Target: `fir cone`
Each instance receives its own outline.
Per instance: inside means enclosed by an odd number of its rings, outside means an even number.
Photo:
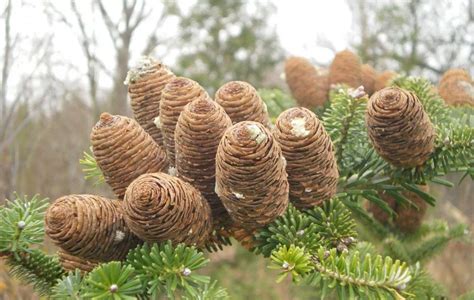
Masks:
[[[328,98],[329,87],[327,71],[318,71],[309,61],[301,57],[290,57],[285,62],[285,78],[292,95],[297,101],[298,105],[309,108],[317,106],[322,106]]]
[[[219,145],[216,160],[216,191],[236,225],[245,229],[249,230],[265,226],[285,211],[288,205],[288,199],[289,187],[285,170],[285,161],[282,155],[281,150],[269,131],[261,123],[246,121],[238,123],[227,129]]]
[[[256,229],[248,230],[240,227],[234,224],[229,229],[231,236],[235,238],[245,249],[250,250],[256,246],[256,241],[254,236],[256,232]]]
[[[68,195],[60,198],[53,202],[48,209],[45,218],[45,223],[46,233],[53,241],[58,246],[72,255],[89,260],[107,261],[124,259],[129,250],[138,244],[138,240],[127,227],[123,217],[122,202],[117,200],[110,200],[99,196],[91,195]]]
[[[215,95],[215,101],[222,106],[231,119],[234,124],[243,121],[251,121],[258,122],[268,127],[271,125],[267,109],[265,104],[258,94],[255,88],[246,82],[238,81],[232,81],[225,84],[219,88]]]
[[[63,250],[59,250],[57,254],[58,254],[60,264],[62,265],[63,269],[69,272],[78,269],[83,273],[87,273],[93,270],[100,262],[92,260],[87,260],[70,254]]]
[[[122,116],[114,116],[107,113],[103,113],[91,133],[91,141],[94,155],[100,168],[103,172],[106,182],[110,185],[117,197],[123,198],[126,188],[134,179],[143,174],[153,172],[158,172],[167,169],[168,164],[164,150],[145,132],[135,120]]]
[[[170,239],[174,244],[182,242],[191,245],[203,246],[212,230],[212,219],[210,207],[199,191],[188,183],[176,177],[161,173],[144,174],[133,181],[127,189],[124,201],[125,220],[130,229],[140,238],[148,242],[162,242]]]
[[[186,105],[178,120],[175,131],[176,167],[178,176],[185,181],[190,183],[201,192],[205,199],[209,202],[212,211],[214,223],[219,223],[228,220],[228,215],[223,205],[215,192],[215,159],[219,143],[226,129],[232,125],[232,121],[221,106],[210,99],[198,99]]]
[[[314,113],[307,109],[303,108],[292,108],[282,113],[278,118],[273,133],[274,137],[281,147],[283,155],[286,159],[286,170],[288,174],[288,181],[290,185],[290,190],[289,194],[290,200],[297,208],[310,208],[330,199],[336,192],[337,184],[339,176],[332,141],[323,126]]]
[[[362,81],[362,85],[364,86],[364,90],[366,91],[368,95],[372,95],[375,91],[375,80],[377,75],[375,69],[371,66],[367,64],[363,64],[361,67]]]
[[[385,71],[381,73],[380,73],[375,77],[375,81],[374,86],[375,91],[378,91],[384,88],[389,86],[392,79],[393,79],[398,75],[396,72],[390,71]]]
[[[209,97],[206,91],[196,82],[190,79],[182,77],[177,77],[167,84],[163,90],[160,105],[160,118],[156,125],[161,127],[164,140],[163,140],[170,164],[171,168],[175,166],[175,137],[174,135],[177,122],[180,115],[186,105],[196,99],[208,99]]]
[[[167,67],[151,57],[144,57],[135,68],[131,69],[128,73],[126,81],[128,88],[129,95],[134,116],[140,125],[144,128],[146,132],[152,136],[156,143],[163,145],[163,138],[160,129],[156,126],[154,121],[159,115],[161,94],[166,84],[176,77]]]
[[[434,148],[435,131],[428,116],[424,111],[422,106],[415,94],[395,87],[389,87],[377,92],[370,97],[366,114],[366,123],[369,137],[375,149],[382,158],[397,167],[414,167],[422,165],[429,157]]]
[[[472,79],[469,74],[465,70],[461,69],[451,69],[446,72],[442,77],[440,81],[438,89],[440,96],[444,99],[447,104],[452,105],[461,105],[465,104],[474,105],[474,83]]]
[[[361,64],[360,60],[358,56],[349,50],[345,50],[337,53],[330,67],[329,72],[329,85],[345,84],[351,87],[355,88],[359,87],[362,83]]]

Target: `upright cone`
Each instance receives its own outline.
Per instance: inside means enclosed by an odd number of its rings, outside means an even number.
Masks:
[[[362,84],[361,65],[360,59],[357,55],[352,52],[348,50],[345,50],[337,53],[332,63],[329,70],[329,84],[332,85],[341,84],[345,84],[351,87],[356,88]]]
[[[205,199],[209,202],[213,215],[213,219],[216,224],[221,224],[228,220],[228,215],[223,205],[215,192],[215,159],[219,143],[226,129],[232,125],[232,121],[221,106],[215,102],[209,99],[198,99],[186,105],[178,120],[175,131],[176,163],[176,167],[178,176],[185,181],[190,183],[201,192]]]
[[[281,150],[269,131],[261,123],[246,121],[238,123],[227,129],[219,145],[216,160],[216,191],[234,222],[239,227],[249,230],[261,227],[271,222],[277,217],[283,214],[288,205],[288,195],[289,189],[285,167],[285,161],[282,155]]]
[[[396,72],[390,71],[385,71],[381,73],[380,73],[375,77],[375,81],[374,86],[375,91],[378,91],[384,88],[389,86],[392,79],[393,79],[398,75]]]
[[[246,82],[238,81],[231,81],[220,87],[216,93],[215,97],[215,101],[222,106],[233,122],[234,124],[243,121],[251,121],[258,122],[268,127],[270,123],[268,112],[265,104],[258,94],[255,88]]]
[[[168,164],[164,150],[157,144],[154,141],[151,136],[144,131],[137,122],[129,118],[122,116],[114,116],[107,113],[103,113],[91,133],[91,141],[94,155],[101,170],[103,171],[105,179],[119,198],[123,198],[126,188],[134,179],[143,174],[153,172],[158,172],[167,169]]]
[[[70,195],[59,198],[51,204],[46,213],[45,220],[45,225],[46,233],[55,244],[70,254],[76,256],[89,260],[103,261],[120,260],[124,258],[129,250],[138,244],[138,240],[127,227],[123,218],[122,205],[122,201],[107,199],[99,196],[91,195]]]
[[[298,208],[310,208],[330,199],[336,192],[338,177],[337,163],[334,152],[332,141],[323,126],[314,113],[304,108],[292,108],[282,113],[277,119],[273,134],[282,149],[283,155],[286,159],[286,169],[290,186],[290,201]]]
[[[440,81],[438,88],[440,96],[444,99],[447,104],[452,105],[464,105],[462,104],[474,105],[474,82],[471,77],[467,71],[460,69],[451,69],[444,73]]]
[[[177,77],[166,85],[164,91],[163,89],[160,105],[160,119],[156,122],[161,128],[164,139],[164,143],[168,156],[171,168],[175,166],[175,130],[178,119],[185,106],[189,103],[197,99],[208,99],[209,97],[206,91],[196,82],[190,79],[182,77]]]
[[[158,61],[150,57],[144,57],[138,64],[138,65],[130,70],[127,76],[128,91],[134,116],[140,125],[144,128],[146,132],[152,136],[156,143],[163,146],[163,139],[161,131],[155,124],[154,120],[159,117],[160,109],[159,111],[162,91],[167,83],[174,79],[175,75],[164,65]]]
[[[170,240],[174,243],[184,243],[191,245],[203,246],[212,230],[212,218],[209,204],[193,186],[176,177],[161,173],[144,174],[133,181],[127,189],[124,201],[124,210],[126,223],[133,232],[143,240],[152,243]]]
[[[59,250],[57,254],[59,258],[59,262],[60,262],[64,270],[68,271],[74,271],[78,268],[82,273],[86,273],[92,271],[100,262],[92,260],[87,260],[70,254],[63,250]]]
[[[368,95],[372,95],[375,91],[375,82],[377,74],[373,67],[367,64],[363,64],[361,68],[362,80],[362,85],[364,86],[364,90],[366,91]]]
[[[387,161],[395,166],[408,168],[422,165],[429,157],[434,148],[435,131],[428,116],[424,111],[422,106],[415,94],[395,87],[390,87],[377,92],[370,97],[366,114],[366,123],[369,137],[376,151]]]

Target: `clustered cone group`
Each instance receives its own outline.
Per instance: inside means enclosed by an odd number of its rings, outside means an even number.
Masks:
[[[444,73],[439,83],[438,89],[440,96],[444,99],[447,104],[452,105],[474,105],[474,82],[468,72],[462,69],[451,69]]]

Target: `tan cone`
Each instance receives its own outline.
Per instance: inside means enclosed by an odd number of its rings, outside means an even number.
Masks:
[[[375,82],[377,74],[376,73],[375,69],[371,66],[367,64],[363,64],[361,67],[362,80],[362,84],[364,87],[364,89],[368,95],[372,95],[375,91]]]
[[[383,71],[385,72],[380,73],[375,77],[375,81],[374,86],[375,91],[378,91],[384,88],[389,86],[391,82],[391,80],[395,78],[398,74],[396,72],[390,71]]]
[[[451,69],[444,73],[441,79],[439,84],[438,89],[440,96],[444,99],[447,104],[456,106],[457,105],[474,105],[474,82],[471,77],[467,71],[460,69]]]
[[[362,83],[361,65],[360,58],[354,53],[348,50],[345,50],[337,53],[330,67],[329,72],[329,84],[331,85],[344,84],[349,86],[355,88],[359,87]]]
[[[99,261],[89,260],[84,259],[70,254],[63,250],[59,250],[58,253],[59,261],[64,270],[68,271],[74,271],[78,269],[83,273],[87,273],[91,271],[100,263]]]

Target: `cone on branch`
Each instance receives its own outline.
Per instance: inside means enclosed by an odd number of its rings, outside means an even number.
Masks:
[[[178,176],[198,189],[209,203],[213,214],[213,219],[216,224],[224,224],[228,219],[228,215],[221,201],[215,192],[215,159],[219,143],[226,129],[232,125],[232,121],[220,105],[208,98],[209,99],[197,99],[185,106],[178,120],[175,131],[176,164],[176,168]]]
[[[215,95],[215,101],[222,106],[234,124],[244,121],[251,121],[258,122],[268,127],[271,125],[266,105],[265,104],[258,94],[255,88],[247,82],[239,81],[232,81],[225,84],[219,88]]]
[[[375,82],[377,74],[374,68],[371,66],[367,64],[363,64],[361,67],[362,83],[363,86],[368,95],[372,95],[375,91]]]
[[[328,98],[329,87],[327,71],[322,70],[318,72],[318,71],[307,59],[300,57],[290,57],[285,62],[285,79],[293,97],[294,97],[299,106],[310,108],[324,105],[324,104]]]
[[[175,130],[178,119],[185,106],[192,101],[199,99],[208,99],[209,97],[206,91],[196,82],[190,79],[182,77],[177,77],[167,84],[163,90],[160,105],[160,116],[159,120],[156,120],[156,125],[161,128],[164,140],[163,140],[170,164],[170,167],[175,167]]]
[[[351,87],[355,88],[359,87],[362,83],[362,79],[361,62],[359,57],[354,53],[348,50],[343,50],[345,51],[338,52],[330,66],[329,71],[329,85],[345,84]]]
[[[161,95],[166,84],[175,78],[175,75],[163,64],[151,57],[143,57],[135,67],[128,72],[125,84],[128,84],[128,90],[134,117],[147,133],[151,135],[155,142],[162,146],[163,144],[163,138],[160,129],[156,126],[154,121],[159,115]]]
[[[167,169],[168,165],[166,154],[162,148],[157,144],[153,140],[136,121],[127,117],[103,113],[91,132],[91,141],[93,152],[98,165],[102,171],[106,182],[110,185],[114,192],[120,199],[124,196],[126,188],[134,179],[143,174],[153,172],[158,172]]]
[[[174,243],[184,243],[191,245],[203,246],[212,230],[212,217],[209,205],[200,192],[188,183],[176,177],[163,173],[144,174],[133,181],[127,189],[123,205],[126,223],[131,230],[141,239],[150,243],[170,240]]]
[[[375,77],[375,81],[374,86],[375,91],[378,91],[384,88],[389,86],[392,79],[393,79],[398,75],[396,72],[390,71],[385,71],[380,73]]]
[[[389,87],[377,92],[370,97],[366,113],[366,123],[369,137],[375,149],[382,158],[397,167],[409,168],[422,165],[429,157],[434,150],[435,130],[428,116],[423,109],[422,105],[415,94],[395,87]]]
[[[444,73],[441,79],[439,84],[438,89],[440,96],[444,99],[447,104],[452,105],[464,105],[462,104],[474,105],[474,82],[468,72],[462,69],[451,69]]]
[[[280,148],[268,130],[261,123],[246,121],[238,123],[227,129],[219,145],[216,158],[216,192],[219,196],[236,226],[249,230],[262,227],[271,222],[277,217],[284,213],[288,205],[289,186],[285,169],[285,162]]]
[[[133,233],[132,233],[125,224],[122,207],[122,202],[118,200],[112,200],[93,195],[70,195],[59,198],[51,204],[46,213],[45,220],[45,225],[46,233],[57,246],[72,255],[89,260],[103,261],[120,260],[124,258],[129,250],[137,245],[139,241]]]
[[[72,255],[63,250],[59,250],[57,254],[59,258],[59,261],[63,268],[65,270],[69,272],[78,269],[83,273],[87,273],[93,270],[100,262],[98,261],[83,259],[83,258]]]
[[[279,144],[282,150],[283,155],[286,159],[286,170],[288,174],[288,181],[290,185],[290,190],[289,194],[290,200],[298,209],[309,208],[319,205],[328,200],[335,195],[339,176],[332,142],[329,136],[315,114],[309,110],[304,108],[292,108],[282,113],[278,118],[273,133],[275,139]]]

